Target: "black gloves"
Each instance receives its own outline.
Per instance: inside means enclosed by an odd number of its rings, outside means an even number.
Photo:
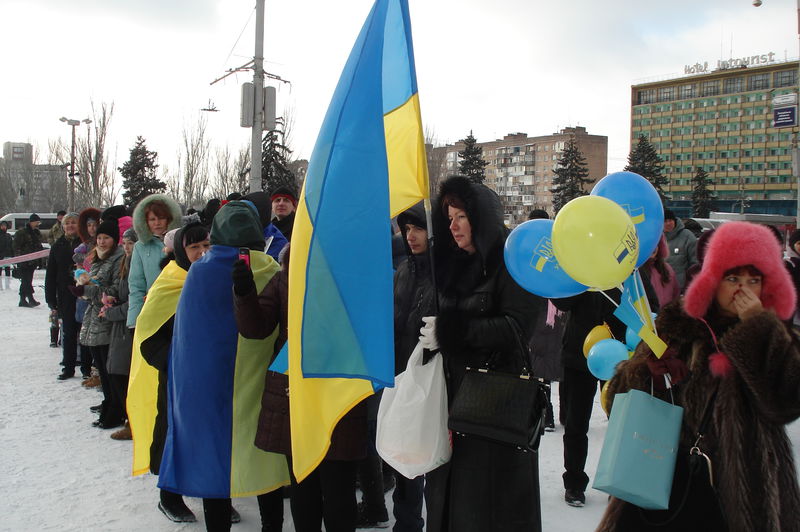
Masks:
[[[247,265],[244,260],[238,259],[233,265],[232,276],[234,293],[238,296],[245,296],[256,289],[253,277],[252,272]]]

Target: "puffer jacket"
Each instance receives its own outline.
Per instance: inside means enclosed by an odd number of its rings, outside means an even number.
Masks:
[[[110,341],[111,322],[98,316],[99,312],[103,305],[101,298],[104,293],[110,296],[117,297],[117,280],[119,273],[120,262],[124,257],[124,250],[118,246],[109,256],[103,259],[95,258],[92,264],[90,275],[96,282],[91,282],[84,286],[83,297],[88,303],[83,319],[79,340],[81,345],[90,346],[108,345]]]
[[[697,239],[691,231],[685,228],[681,220],[677,218],[675,228],[666,235],[667,245],[669,249],[669,254],[665,260],[671,266],[675,273],[681,288],[685,287],[686,281],[686,271],[693,265],[698,264],[698,261],[696,249]]]
[[[168,230],[179,228],[181,224],[181,210],[179,204],[171,198],[163,194],[153,194],[141,200],[134,211],[133,218],[133,226],[138,237],[132,256],[128,281],[130,293],[128,312],[126,323],[128,327],[133,328],[143,305],[145,296],[150,287],[161,272],[160,263],[164,256],[162,240],[152,234],[148,227],[145,212],[146,207],[156,201],[161,201],[169,208],[172,218],[168,226]]]

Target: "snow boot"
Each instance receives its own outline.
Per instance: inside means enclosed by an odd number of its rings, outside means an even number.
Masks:
[[[118,440],[132,440],[132,434],[130,426],[127,420],[123,428],[111,434],[111,439]]]
[[[158,509],[169,519],[174,522],[196,522],[196,517],[192,512],[185,504],[181,495],[161,489],[160,492],[160,500],[158,504]]]

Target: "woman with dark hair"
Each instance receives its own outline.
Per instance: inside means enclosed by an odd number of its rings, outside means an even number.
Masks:
[[[800,505],[800,494],[792,449],[784,426],[800,417],[800,355],[798,339],[786,322],[794,314],[796,297],[776,239],[766,227],[743,222],[726,222],[711,236],[701,270],[689,286],[683,299],[662,309],[655,323],[660,336],[670,347],[660,359],[642,342],[631,360],[620,363],[607,389],[606,402],[612,403],[616,394],[635,389],[655,394],[684,408],[673,501],[684,497],[686,481],[676,480],[686,473],[680,462],[694,445],[708,456],[712,465],[706,472],[716,493],[686,503],[698,510],[689,518],[702,532],[766,530],[787,532],[800,530],[797,509]],[[657,528],[646,523],[637,507],[612,497],[598,531],[689,530],[677,520]],[[651,521],[666,521],[678,508],[673,506],[661,516],[645,516]],[[673,385],[667,393],[663,376],[668,373]],[[711,515],[725,516],[709,523]]]
[[[426,317],[420,343],[430,350],[439,349],[443,356],[450,402],[457,395],[467,367],[482,367],[491,360],[495,369],[511,373],[520,372],[522,362],[519,344],[528,341],[533,323],[544,306],[544,300],[522,289],[509,275],[503,260],[503,247],[508,232],[503,223],[503,209],[499,197],[491,190],[460,176],[448,178],[441,186],[432,217],[436,244],[434,248],[440,310],[438,317]],[[452,462],[427,475],[428,530],[461,532],[528,531],[539,529],[538,471],[535,454],[524,452],[512,446],[454,434]]]
[[[100,417],[92,426],[108,429],[122,425],[124,418],[124,405],[120,404],[112,392],[112,387],[107,370],[111,323],[99,315],[104,305],[103,298],[108,296],[117,297],[117,281],[121,262],[124,256],[123,249],[117,246],[120,238],[117,220],[110,220],[99,225],[97,230],[96,245],[86,258],[91,264],[91,271],[79,277],[76,286],[69,286],[70,291],[77,297],[85,299],[88,303],[80,333],[80,344],[88,348],[99,374],[104,397],[100,410]]]

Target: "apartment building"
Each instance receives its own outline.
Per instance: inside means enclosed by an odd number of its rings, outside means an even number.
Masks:
[[[485,184],[496,191],[502,199],[506,223],[510,226],[515,226],[526,220],[529,212],[534,208],[543,209],[553,216],[551,189],[557,163],[567,142],[573,137],[586,160],[590,179],[599,180],[607,174],[608,137],[588,134],[585,127],[565,127],[552,135],[530,137],[525,133],[511,133],[498,140],[477,143],[483,150],[483,159],[487,161]],[[459,152],[464,150],[464,143],[460,141],[452,145],[435,148],[431,159],[442,167],[432,169],[432,176],[444,176],[458,173]]]

